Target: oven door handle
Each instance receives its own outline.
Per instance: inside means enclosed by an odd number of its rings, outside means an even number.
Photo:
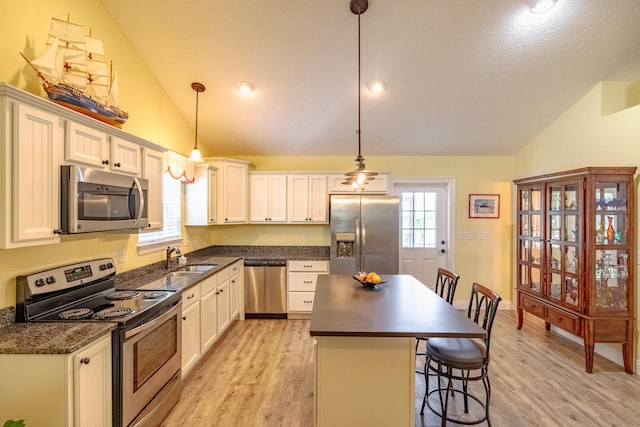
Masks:
[[[180,300],[176,305],[161,315],[141,325],[130,330],[125,332],[125,339],[128,339],[148,330],[156,328],[158,325],[163,323],[170,318],[175,316],[180,311],[182,303]]]

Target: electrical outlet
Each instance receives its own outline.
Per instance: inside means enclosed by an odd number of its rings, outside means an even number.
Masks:
[[[118,249],[118,262],[121,263],[125,262],[125,249],[121,248],[122,249]]]

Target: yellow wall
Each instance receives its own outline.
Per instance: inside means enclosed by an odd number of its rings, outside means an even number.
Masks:
[[[0,43],[0,80],[45,97],[33,72],[20,56],[19,51],[32,59],[44,49],[51,17],[66,18],[68,13],[73,21],[90,27],[94,36],[104,40],[106,52],[119,73],[121,106],[131,115],[123,130],[186,155],[190,153],[193,130],[171,101],[152,73],[124,36],[99,0],[0,1],[0,14],[3,22]],[[507,301],[511,299],[512,282],[510,264],[512,250],[510,184],[514,172],[513,157],[381,157],[369,156],[366,163],[373,169],[391,172],[394,178],[454,178],[456,182],[455,231],[473,232],[474,240],[457,242],[456,268],[461,277],[461,294],[469,292],[471,281],[479,281],[496,289]],[[15,276],[50,267],[91,258],[113,257],[120,272],[162,260],[163,253],[137,256],[137,236],[120,233],[95,233],[90,235],[63,236],[61,244],[0,251],[0,307],[15,305]],[[182,247],[186,252],[212,245],[330,245],[329,226],[282,225],[278,226],[243,225],[239,226],[189,227],[184,230],[185,241]],[[335,157],[250,157],[257,170],[290,171],[335,171],[341,173],[354,167],[353,156]],[[501,195],[501,215],[499,220],[467,219],[468,193],[496,193]],[[491,240],[477,240],[480,231],[491,233]],[[118,250],[125,250],[125,262],[118,263]],[[208,155],[206,141],[202,146],[204,156]]]
[[[634,106],[615,112],[611,105],[611,99],[619,99],[620,89],[637,87],[637,81],[626,85],[603,83],[596,86],[578,102],[557,119],[515,156],[515,169],[519,178],[540,173],[554,172],[586,166],[640,166],[640,106]],[[636,308],[640,302],[640,293],[636,290]],[[617,102],[623,105],[634,105],[638,102]],[[640,353],[640,344],[637,339],[636,355]],[[636,289],[638,289],[638,281],[636,276]],[[640,229],[636,222],[636,231]],[[636,246],[639,241],[636,235]]]

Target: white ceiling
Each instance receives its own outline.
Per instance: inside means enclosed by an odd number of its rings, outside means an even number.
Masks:
[[[362,155],[509,155],[518,150],[602,80],[640,80],[640,0],[560,0],[552,10],[542,15],[531,14],[528,0],[369,0],[369,10],[361,16],[362,103],[361,107]],[[350,12],[348,0],[102,0],[187,120],[195,125],[195,93],[190,86],[195,80],[204,84],[207,90],[199,95],[198,143],[216,156],[251,155],[348,155],[357,153],[357,16]],[[237,94],[234,84],[241,79],[251,81],[257,88],[251,96]],[[373,95],[365,86],[376,77],[389,83],[385,93]]]

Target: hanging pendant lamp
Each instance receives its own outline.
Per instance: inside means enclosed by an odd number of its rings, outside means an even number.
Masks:
[[[189,160],[193,162],[204,162],[200,151],[198,148],[198,141],[197,137],[198,133],[198,97],[199,93],[205,91],[205,86],[202,84],[194,81],[191,85],[192,89],[196,92],[196,110],[195,133],[195,144],[190,156]]]
[[[362,186],[375,179],[378,173],[367,170],[364,163],[364,159],[361,154],[361,81],[360,50],[360,15],[368,9],[368,0],[350,0],[350,11],[358,16],[358,127],[357,131],[358,139],[358,154],[355,160],[356,164],[356,169],[345,174],[345,181],[341,184],[351,185],[355,190],[362,188]]]

